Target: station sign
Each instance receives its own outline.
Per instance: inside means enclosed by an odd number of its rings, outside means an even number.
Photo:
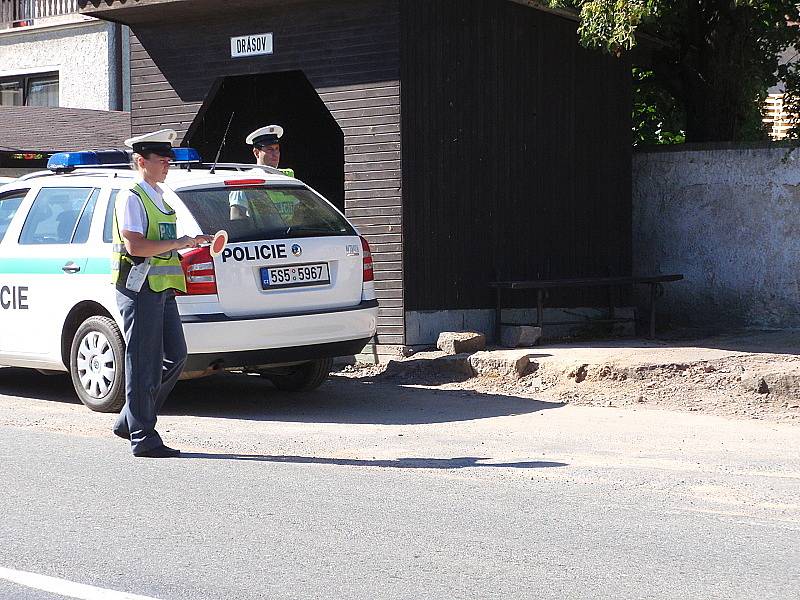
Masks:
[[[235,37],[230,37],[231,45],[231,57],[236,58],[263,55],[268,55],[273,53],[273,33],[261,33]]]

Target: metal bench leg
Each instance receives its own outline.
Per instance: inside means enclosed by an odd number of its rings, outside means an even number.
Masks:
[[[501,288],[497,286],[496,291],[496,300],[495,323],[495,344],[499,346],[501,343]]]
[[[650,320],[649,335],[649,339],[655,339],[655,331],[656,311],[655,307],[656,303],[656,293],[657,289],[656,284],[650,282]]]
[[[616,288],[610,286],[607,288],[608,306],[608,320],[612,321],[616,318],[615,311],[615,303],[616,295],[615,297]]]
[[[543,297],[544,291],[541,289],[537,289],[537,321],[536,325],[543,328]]]

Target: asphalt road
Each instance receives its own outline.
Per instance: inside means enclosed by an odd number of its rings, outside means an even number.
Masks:
[[[725,598],[794,599],[800,588],[800,426],[650,410],[572,407],[511,397],[397,386],[380,380],[336,378],[315,393],[293,396],[277,392],[260,379],[240,375],[180,384],[159,423],[164,439],[186,451],[183,459],[133,459],[125,443],[109,434],[113,416],[93,414],[75,402],[67,378],[42,376],[17,369],[0,369],[0,599],[45,599],[69,597],[13,583],[11,575],[50,577],[99,590],[97,598],[130,598],[129,593],[159,600],[257,598],[647,598]]]

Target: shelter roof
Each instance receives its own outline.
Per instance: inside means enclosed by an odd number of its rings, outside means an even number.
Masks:
[[[105,111],[69,108],[37,107],[21,107],[8,106],[0,108],[0,130],[3,134],[0,144],[0,151],[74,151],[90,149],[121,148],[124,139],[131,136],[131,118],[128,112]]]
[[[188,10],[197,15],[219,13],[221,3],[217,0],[78,0],[79,12],[105,20],[117,22],[131,26],[159,21],[167,21],[173,18],[185,17]],[[495,0],[502,2],[510,1],[538,10],[553,13],[572,20],[577,20],[577,14],[574,10],[552,8],[543,2],[536,0]],[[225,0],[224,9],[226,13],[236,9],[248,10],[258,6],[263,7],[265,0]],[[295,0],[266,0],[273,4],[287,4]]]

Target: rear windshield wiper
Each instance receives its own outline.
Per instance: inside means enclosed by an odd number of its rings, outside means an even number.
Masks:
[[[285,232],[285,236],[291,236],[293,235],[298,236],[318,234],[334,234],[341,233],[341,231],[328,228],[300,227],[293,227],[289,226]]]

